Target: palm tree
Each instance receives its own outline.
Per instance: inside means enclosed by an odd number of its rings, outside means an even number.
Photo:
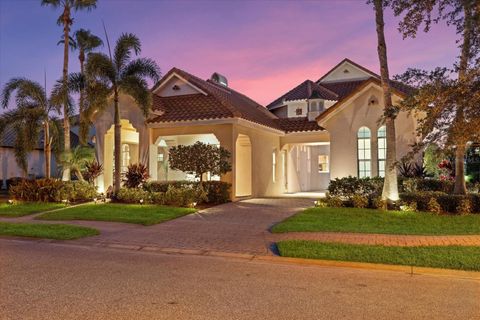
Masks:
[[[384,32],[384,24],[383,11],[386,4],[384,0],[373,0],[376,20],[376,28],[378,44],[377,50],[380,64],[381,84],[383,90],[384,100],[384,117],[386,129],[386,135],[387,145],[384,184],[382,194],[382,199],[390,201],[395,201],[399,199],[396,165],[396,139],[395,120],[398,110],[393,106],[391,93],[387,55],[387,50]]]
[[[77,11],[84,10],[90,11],[95,8],[97,0],[42,0],[41,5],[44,6],[50,6],[54,8],[61,8],[63,12],[56,22],[60,25],[63,25],[64,30],[63,39],[70,39],[70,29],[74,19],[71,16],[71,10]],[[64,149],[67,153],[70,149],[70,128],[67,92],[65,89],[64,96],[64,117],[63,121],[64,127]],[[69,47],[69,42],[65,40],[64,45],[63,81],[63,86],[67,88],[68,69],[69,55],[68,51]],[[63,180],[70,180],[70,173],[68,169],[63,171]]]
[[[60,162],[63,167],[68,167],[72,173],[74,173],[77,178],[81,181],[85,181],[81,172],[85,169],[87,164],[94,159],[94,152],[93,148],[89,147],[81,146],[77,146],[69,151],[61,154],[60,158]]]
[[[84,67],[86,55],[95,49],[103,45],[103,41],[98,37],[92,34],[89,30],[79,29],[73,33],[73,39],[69,39],[71,49],[78,49],[79,53],[80,73],[83,77],[85,76]],[[79,123],[80,127],[79,132],[80,144],[85,146],[88,139],[88,132],[91,124],[90,115],[87,113],[90,109],[85,104],[85,89],[83,85],[79,91]],[[58,43],[65,43],[64,38]]]
[[[114,50],[114,54],[109,56],[102,53],[89,53],[86,67],[86,78],[96,83],[96,87],[102,87],[107,88],[108,96],[113,97],[114,107],[114,157],[115,161],[114,166],[115,169],[114,174],[114,193],[118,192],[120,188],[121,178],[121,127],[119,107],[119,93],[131,96],[136,102],[143,112],[146,117],[151,107],[152,99],[146,78],[149,78],[156,82],[159,78],[160,73],[159,68],[153,60],[146,58],[142,58],[132,59],[132,53],[138,55],[141,51],[141,44],[139,39],[133,34],[123,33],[117,41]],[[95,98],[99,95],[91,94],[87,98]]]
[[[23,78],[13,78],[3,87],[1,103],[3,108],[7,108],[12,94],[15,94],[16,108],[7,112],[2,115],[3,129],[8,126],[12,127],[16,135],[14,151],[17,162],[26,176],[28,167],[27,158],[28,152],[32,151],[36,146],[40,130],[43,129],[44,159],[45,157],[45,178],[51,178],[51,160],[52,146],[55,141],[51,134],[51,129],[57,128],[54,124],[55,120],[50,114],[53,112],[59,112],[62,98],[56,89],[53,90],[51,99],[49,100],[43,87],[36,82]]]

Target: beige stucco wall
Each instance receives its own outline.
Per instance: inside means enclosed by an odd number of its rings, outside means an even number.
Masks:
[[[345,62],[339,66],[334,70],[326,77],[321,82],[332,82],[342,80],[342,81],[349,80],[353,80],[365,78],[371,76],[370,74],[353,65],[348,62]]]
[[[372,138],[372,175],[377,176],[377,130],[381,125],[377,122],[383,113],[383,95],[380,87],[376,85],[372,85],[355,97],[349,103],[344,105],[340,112],[336,113],[329,119],[319,124],[327,129],[330,135],[330,152],[331,156],[330,167],[330,171],[331,179],[350,175],[357,176],[357,132],[360,127],[365,126],[370,129]],[[397,150],[397,159],[399,159],[404,155],[410,151],[410,146],[415,140],[415,128],[416,122],[412,117],[403,112],[398,115],[396,122]],[[378,103],[370,106],[367,104],[371,97],[377,97]],[[398,103],[400,97],[394,96],[394,104]]]

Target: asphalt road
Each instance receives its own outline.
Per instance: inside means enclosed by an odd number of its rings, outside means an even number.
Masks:
[[[295,265],[202,256],[174,255],[90,247],[7,240],[0,239],[0,319],[223,319],[464,319],[480,319],[480,282],[455,278],[419,275],[411,275],[395,272],[362,270],[345,268]]]

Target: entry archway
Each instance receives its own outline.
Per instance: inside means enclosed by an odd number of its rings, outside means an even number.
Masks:
[[[235,196],[239,197],[252,196],[252,150],[250,138],[247,135],[239,134],[236,141],[235,155]]]

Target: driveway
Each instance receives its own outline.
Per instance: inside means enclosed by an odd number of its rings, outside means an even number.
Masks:
[[[133,246],[143,246],[228,252],[255,254],[269,254],[271,242],[268,230],[271,226],[305,208],[313,205],[312,199],[304,199],[284,198],[280,199],[268,198],[247,200],[221,205],[163,223],[147,227],[138,225],[121,223],[89,221],[68,221],[64,223],[95,227],[101,231],[101,235],[68,242],[74,242],[93,245],[98,244],[117,244]]]

